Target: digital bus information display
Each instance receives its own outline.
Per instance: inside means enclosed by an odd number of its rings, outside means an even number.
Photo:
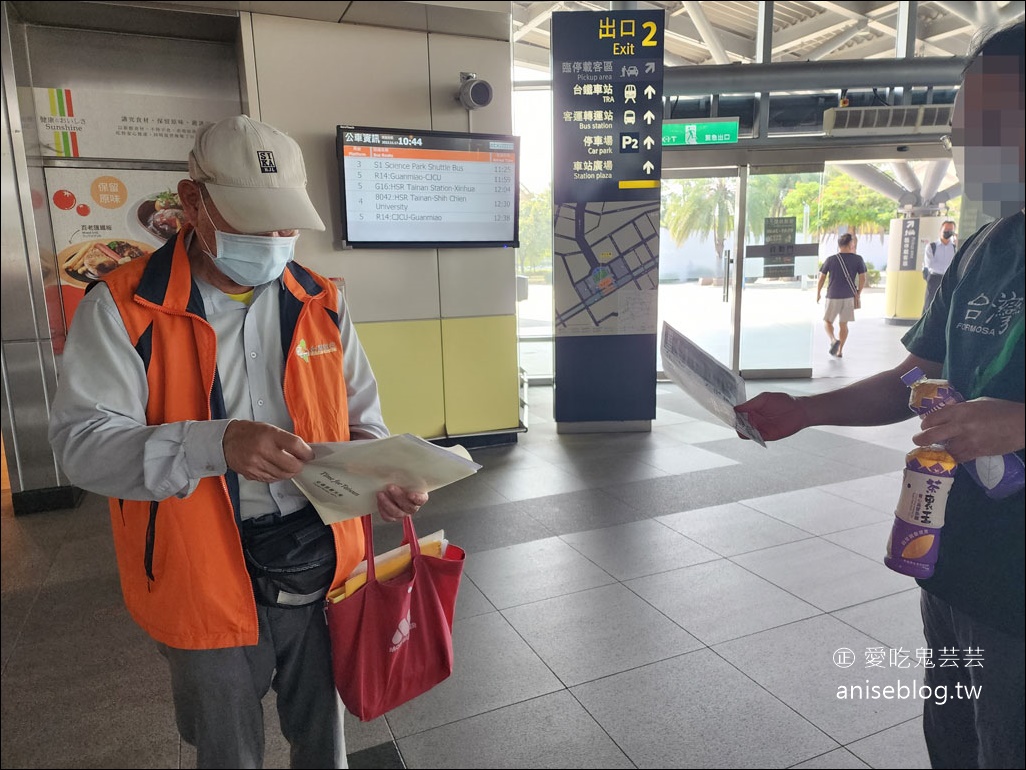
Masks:
[[[519,136],[361,127],[337,126],[337,155],[339,160],[344,242],[352,247],[517,247],[518,243]]]

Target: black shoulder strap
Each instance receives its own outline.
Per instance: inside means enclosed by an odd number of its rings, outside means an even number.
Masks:
[[[994,229],[1002,220],[998,219],[991,222],[978,232],[970,246],[961,258],[957,274],[960,281],[965,274],[970,264],[983,245],[987,238]]]

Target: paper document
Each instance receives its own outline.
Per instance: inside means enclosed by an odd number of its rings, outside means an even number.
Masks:
[[[401,574],[411,562],[410,548],[409,544],[403,544],[374,558],[376,577],[377,581],[386,581]],[[367,563],[366,558],[355,567],[343,585],[328,594],[326,598],[335,603],[351,596],[367,582]],[[418,539],[422,555],[440,558],[444,556],[448,542],[444,536],[444,530],[440,530]]]
[[[664,372],[686,393],[700,405],[736,431],[766,447],[765,442],[759,433],[744,416],[735,412],[732,407],[747,400],[744,380],[671,326],[664,321],[661,351]]]
[[[442,448],[411,434],[401,434],[379,439],[363,441],[312,444],[315,456],[292,481],[311,502],[326,524],[375,513],[378,507],[376,493],[392,483],[410,491],[430,492],[471,475],[482,467],[472,461],[468,452],[461,446]]]

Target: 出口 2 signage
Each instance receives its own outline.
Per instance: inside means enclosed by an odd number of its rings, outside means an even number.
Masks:
[[[636,11],[557,12],[552,14],[552,64],[554,175],[553,200],[557,203],[593,201],[658,200],[661,169],[664,11]]]

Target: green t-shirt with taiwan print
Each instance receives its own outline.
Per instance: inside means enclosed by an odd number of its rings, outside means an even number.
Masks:
[[[1026,289],[1026,239],[1022,212],[986,226],[962,243],[945,276],[935,299],[923,317],[903,337],[904,346],[916,356],[943,364],[943,376],[968,400],[986,396],[1023,403],[1026,386],[1026,359],[1024,355],[1024,296]],[[1003,500],[991,500],[961,467],[949,494],[934,577],[919,581],[921,586],[977,620],[1021,639],[1024,635],[1024,581],[1024,502],[1023,490]]]

